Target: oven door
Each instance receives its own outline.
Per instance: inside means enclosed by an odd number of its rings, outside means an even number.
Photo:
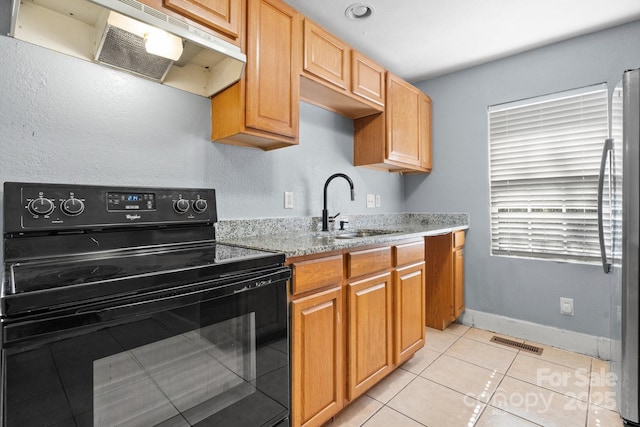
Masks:
[[[287,328],[286,285],[290,270],[281,268],[268,274],[192,285],[112,305],[77,308],[71,313],[3,323],[2,376],[2,426],[154,426],[224,425],[243,426],[275,425],[289,416],[289,349]]]

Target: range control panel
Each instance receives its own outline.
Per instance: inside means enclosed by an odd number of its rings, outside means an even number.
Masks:
[[[215,189],[109,187],[105,186],[89,186],[65,184],[23,183],[7,182],[4,185],[4,232],[37,231],[71,229],[69,230],[145,225],[165,225],[185,223],[213,223],[217,221]]]

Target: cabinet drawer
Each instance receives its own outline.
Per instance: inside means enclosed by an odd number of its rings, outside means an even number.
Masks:
[[[422,239],[421,241],[400,245],[394,247],[395,262],[395,266],[400,266],[412,263],[423,261],[425,256],[425,247],[424,242]]]
[[[453,233],[453,244],[454,248],[459,248],[464,246],[465,242],[465,232],[462,230]]]
[[[380,248],[347,253],[347,278],[351,278],[367,274],[375,273],[381,271],[391,268],[392,264],[391,259],[391,247],[386,247]]]
[[[343,260],[342,255],[335,256],[294,263],[292,265],[292,292],[294,295],[331,285],[337,285],[341,284],[343,276]]]

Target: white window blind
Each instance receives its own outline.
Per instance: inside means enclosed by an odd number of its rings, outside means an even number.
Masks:
[[[489,131],[491,209],[491,250],[493,255],[505,255],[566,261],[597,262],[600,258],[597,224],[597,187],[602,147],[608,135],[608,105],[606,84],[513,103],[488,107]]]

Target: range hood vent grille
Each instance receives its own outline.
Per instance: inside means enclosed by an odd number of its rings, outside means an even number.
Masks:
[[[166,75],[173,62],[169,59],[147,53],[144,44],[144,39],[136,35],[114,26],[108,25],[105,32],[103,41],[96,55],[96,59],[100,62],[121,69],[138,74],[157,81],[162,81]]]
[[[136,0],[117,0],[119,2],[132,7],[144,13],[162,21],[164,21],[172,25],[180,27],[188,31],[193,31],[192,27],[186,22],[182,20],[175,18],[160,11],[151,7],[145,5]],[[205,35],[205,38],[212,39],[210,38]]]

